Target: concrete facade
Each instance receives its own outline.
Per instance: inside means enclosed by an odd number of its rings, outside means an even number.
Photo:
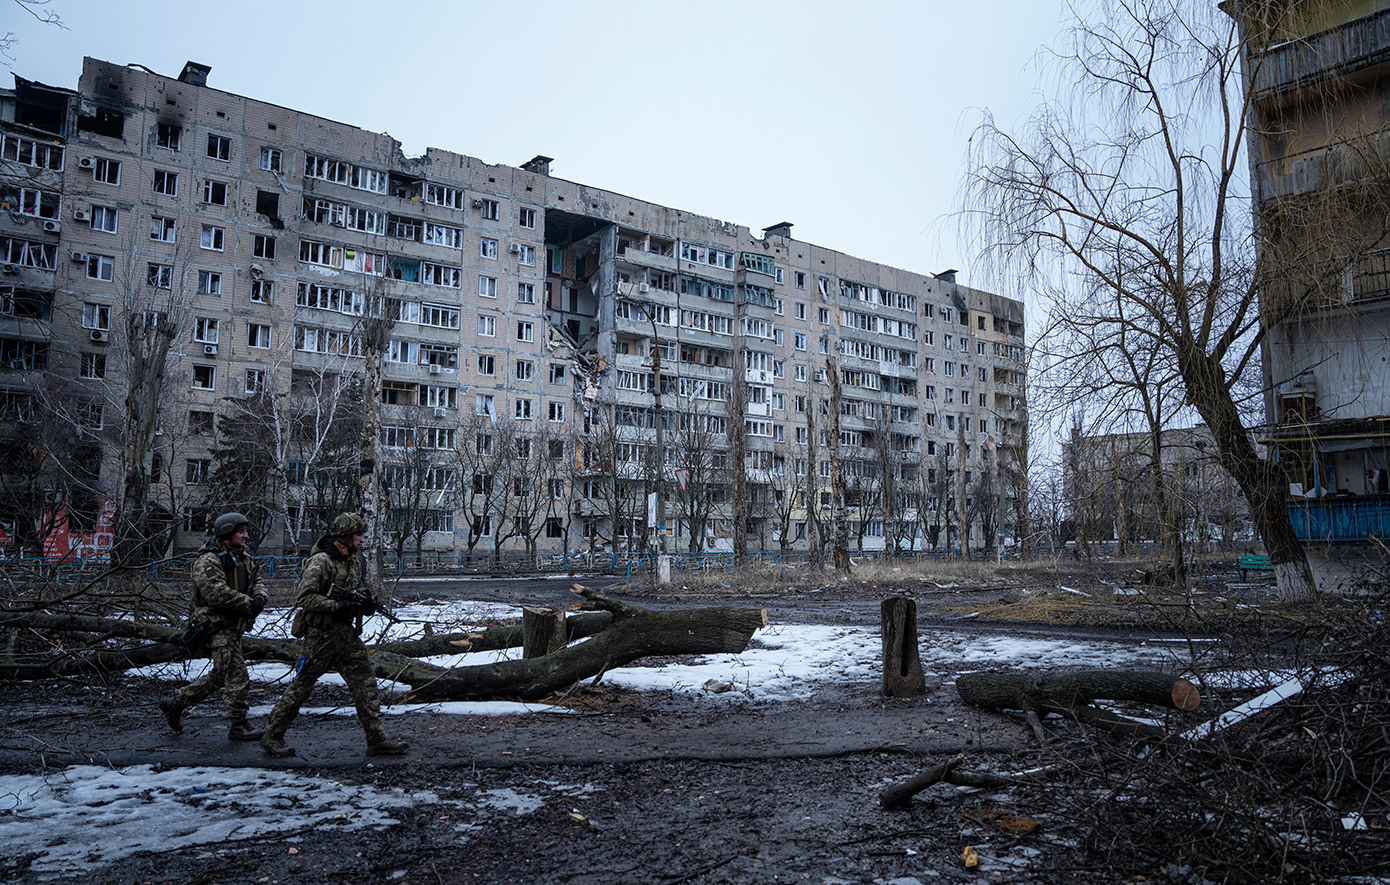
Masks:
[[[1385,132],[1390,124],[1390,4],[1380,0],[1339,2],[1228,10],[1245,14],[1247,88],[1252,99],[1251,173],[1261,255],[1268,279],[1260,294],[1265,333],[1266,442],[1291,475],[1290,511],[1324,589],[1344,587],[1347,572],[1335,563],[1348,556],[1360,561],[1390,529],[1390,291],[1390,173],[1386,164]],[[1384,563],[1383,545],[1371,559]]]
[[[904,499],[897,518],[914,520],[910,546],[924,546],[917,469],[951,451],[942,468],[984,476],[1018,436],[1024,383],[1022,303],[933,276],[882,265],[795,239],[785,222],[762,232],[552,176],[545,156],[511,167],[436,148],[411,159],[392,137],[207,87],[208,68],[190,62],[178,78],[88,58],[76,91],[48,90],[64,106],[43,136],[65,155],[58,165],[36,170],[7,160],[0,172],[6,182],[35,181],[55,195],[54,211],[0,219],[17,238],[50,220],[52,229],[34,238],[52,253],[45,267],[18,266],[3,282],[50,294],[47,317],[5,318],[6,340],[43,342],[45,362],[23,361],[19,344],[0,374],[12,422],[29,407],[37,373],[61,380],[67,401],[81,401],[92,441],[105,447],[95,499],[117,499],[129,337],[150,323],[172,322],[179,330],[168,360],[151,476],[176,551],[199,544],[223,421],[263,420],[279,434],[267,545],[291,549],[314,534],[310,511],[355,482],[360,464],[344,455],[356,442],[332,442],[325,402],[381,402],[381,458],[397,486],[421,486],[410,506],[426,514],[413,544],[436,550],[492,549],[585,549],[651,545],[644,509],[623,514],[608,502],[627,485],[634,498],[654,491],[649,448],[654,445],[651,347],[661,347],[668,442],[661,482],[672,550],[691,545],[672,441],[700,427],[714,461],[705,549],[730,545],[730,391],[745,388],[744,430],[757,545],[772,546],[785,524],[803,551],[811,539],[804,526],[828,482],[811,462],[797,491],[805,411],[827,397],[827,358],[835,360],[843,383],[841,454],[867,475],[876,440],[891,440],[891,463]],[[885,544],[882,520],[861,488],[851,516],[867,550]],[[361,390],[373,329],[386,328],[380,390]],[[2,121],[7,145],[32,130],[11,116]],[[506,470],[510,492],[493,493],[490,476]],[[795,513],[772,515],[787,495],[798,495]],[[323,455],[333,444],[348,463],[328,464]],[[605,431],[614,449],[598,452]]]

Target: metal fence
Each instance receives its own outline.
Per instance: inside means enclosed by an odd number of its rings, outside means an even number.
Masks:
[[[532,556],[514,550],[497,553],[428,552],[420,555],[388,556],[383,559],[383,572],[391,577],[434,576],[521,576],[560,573],[570,574],[587,573],[622,574],[629,578],[649,574],[656,568],[655,555],[649,551],[548,553]],[[25,573],[31,579],[65,582],[99,579],[110,568],[105,556],[52,562],[38,558],[0,559],[0,567]],[[964,553],[958,547],[923,551],[854,550],[849,553],[854,564],[881,562],[937,563],[962,561]],[[734,569],[735,553],[724,551],[670,553],[673,572],[686,573],[728,572]],[[746,554],[746,568],[802,568],[810,565],[816,553],[756,551]],[[269,556],[255,558],[264,579],[296,578],[305,556]],[[144,560],[141,565],[153,580],[186,580],[192,556],[164,560]],[[1070,544],[1064,547],[1035,546],[1031,553],[1039,558],[1067,555],[1115,556],[1122,552],[1117,542],[1089,542],[1089,555]],[[1188,546],[1195,552],[1221,555],[1254,550],[1252,542],[1232,543],[1209,542]],[[997,548],[975,548],[970,551],[971,561],[1017,561],[1019,547],[1004,548],[1002,558]],[[1122,551],[1130,555],[1161,556],[1164,552],[1152,543],[1131,543]],[[822,556],[822,567],[830,567],[830,552]]]

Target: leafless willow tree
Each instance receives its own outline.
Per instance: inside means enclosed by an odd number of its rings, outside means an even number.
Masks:
[[[1054,94],[1013,132],[986,118],[972,136],[963,199],[974,236],[1000,272],[1022,274],[1059,298],[1067,316],[1110,341],[1124,334],[1128,348],[1152,352],[1181,379],[1183,394],[1214,434],[1220,460],[1250,498],[1285,601],[1308,599],[1313,592],[1310,570],[1285,508],[1287,478],[1277,463],[1260,459],[1246,430],[1245,400],[1263,338],[1258,294],[1271,267],[1257,265],[1244,153],[1251,117],[1241,75],[1241,42],[1236,24],[1213,4],[1187,0],[1123,0],[1073,12],[1067,41],[1045,57],[1056,76]],[[1265,327],[1281,318],[1265,307]]]

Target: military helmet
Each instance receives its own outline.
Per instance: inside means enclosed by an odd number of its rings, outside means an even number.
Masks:
[[[367,529],[367,523],[364,517],[355,513],[343,513],[334,518],[330,526],[330,534],[335,537],[360,533],[365,533]]]
[[[237,532],[241,527],[250,525],[248,518],[241,513],[233,511],[225,513],[218,517],[213,526],[213,536],[217,539],[223,539]]]

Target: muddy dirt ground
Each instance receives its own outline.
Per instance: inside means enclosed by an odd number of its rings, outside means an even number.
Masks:
[[[0,689],[0,774],[45,772],[59,778],[65,765],[259,767],[430,796],[391,813],[393,825],[349,830],[336,819],[209,848],[185,848],[126,857],[82,875],[88,883],[335,882],[473,883],[921,883],[975,880],[1024,883],[1132,881],[1145,862],[1126,872],[1102,869],[1089,859],[1064,793],[1050,786],[971,794],[938,785],[898,811],[879,809],[877,791],[953,754],[965,752],[970,768],[1017,771],[1039,761],[1022,722],[964,707],[954,693],[953,673],[928,673],[929,694],[912,700],[884,700],[872,684],[839,684],[806,702],[729,703],[669,692],[640,693],[599,686],[578,688],[564,701],[574,714],[488,717],[419,714],[391,718],[389,728],[412,745],[404,759],[366,759],[361,731],[352,717],[301,717],[287,736],[300,755],[271,762],[253,745],[228,743],[220,705],[211,702],[187,714],[184,734],[170,735],[154,706],[167,684],[145,679],[9,684]],[[1109,588],[1138,584],[1129,566],[1103,570],[946,574],[930,580],[891,573],[845,583],[819,577],[774,587],[754,581],[744,588],[712,581],[658,594],[637,584],[610,591],[640,604],[765,605],[773,623],[877,625],[879,600],[903,592],[918,598],[920,622],[981,631],[1027,631],[1135,641],[1204,623],[1221,624],[1268,599],[1269,587],[1212,566],[1199,599],[1116,595]],[[12,855],[0,867],[0,881],[41,881],[46,877]],[[1036,820],[1041,826],[1021,835],[997,824],[999,810]],[[1087,739],[1078,726],[1056,722],[1060,751]],[[312,704],[350,703],[345,690],[320,684]],[[273,703],[279,689],[253,684],[252,705]],[[402,595],[429,596],[439,588],[402,586]],[[968,845],[980,863],[969,869],[961,857]]]

